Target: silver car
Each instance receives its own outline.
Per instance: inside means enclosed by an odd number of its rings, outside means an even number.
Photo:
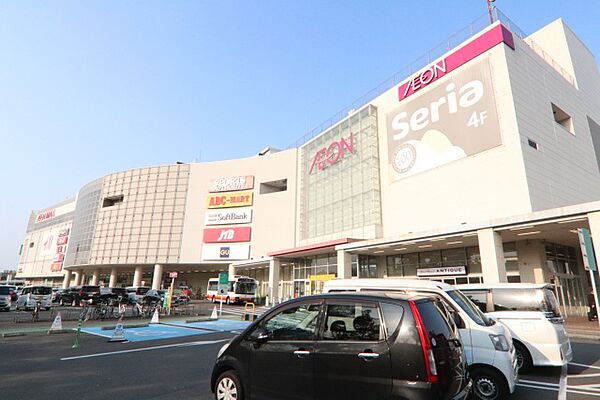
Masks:
[[[0,310],[6,311],[10,311],[11,305],[12,304],[11,297],[11,292],[12,288],[9,286],[0,286]]]
[[[51,307],[52,299],[52,288],[48,286],[28,286],[24,287],[21,293],[18,298],[16,306],[17,310],[24,309],[26,310],[35,308],[38,302],[40,302],[40,306],[48,311]]]

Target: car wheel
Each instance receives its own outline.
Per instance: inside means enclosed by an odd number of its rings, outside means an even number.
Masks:
[[[216,382],[215,389],[215,400],[243,400],[243,392],[238,376],[234,370],[230,370],[225,372],[220,375]]]
[[[507,398],[509,391],[507,383],[503,376],[498,372],[492,369],[483,367],[479,367],[472,371],[471,375],[473,382],[473,392],[474,398],[484,400],[503,400]]]
[[[531,369],[533,365],[531,356],[529,352],[526,347],[522,344],[518,342],[514,342],[516,352],[517,364],[520,373],[526,372]]]

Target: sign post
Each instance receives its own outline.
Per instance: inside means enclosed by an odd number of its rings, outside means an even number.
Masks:
[[[168,314],[170,315],[171,310],[172,296],[173,296],[174,284],[175,278],[177,278],[178,274],[177,272],[171,272],[170,271],[169,276],[171,279],[171,284],[168,292],[167,309]]]
[[[585,228],[579,228],[577,230],[579,238],[582,256],[585,269],[589,271],[593,290],[593,294],[596,308],[596,312],[599,325],[600,325],[600,316],[598,314],[600,307],[597,288],[596,286],[595,273],[598,269],[597,264],[595,259],[593,247],[589,230]]]
[[[219,274],[218,293],[220,296],[220,303],[219,316],[223,315],[222,314],[222,309],[223,301],[226,296],[228,292],[229,282],[229,273],[227,272],[220,272]]]

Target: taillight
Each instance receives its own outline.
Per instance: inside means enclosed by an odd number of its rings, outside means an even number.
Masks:
[[[86,294],[85,293],[84,291],[80,291],[79,295],[81,296],[79,297],[82,297]]]
[[[433,383],[438,381],[438,377],[434,354],[433,355],[433,350],[428,333],[417,307],[413,300],[409,300],[409,304],[414,317],[417,330],[421,341],[427,375],[427,381]]]

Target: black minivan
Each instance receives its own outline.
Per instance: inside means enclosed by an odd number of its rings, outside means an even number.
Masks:
[[[394,294],[327,294],[298,298],[284,303],[266,313],[219,351],[211,379],[211,388],[217,400],[268,400],[429,399],[464,399],[470,393],[471,383],[467,374],[465,358],[456,327],[447,317],[445,306],[435,297]]]

